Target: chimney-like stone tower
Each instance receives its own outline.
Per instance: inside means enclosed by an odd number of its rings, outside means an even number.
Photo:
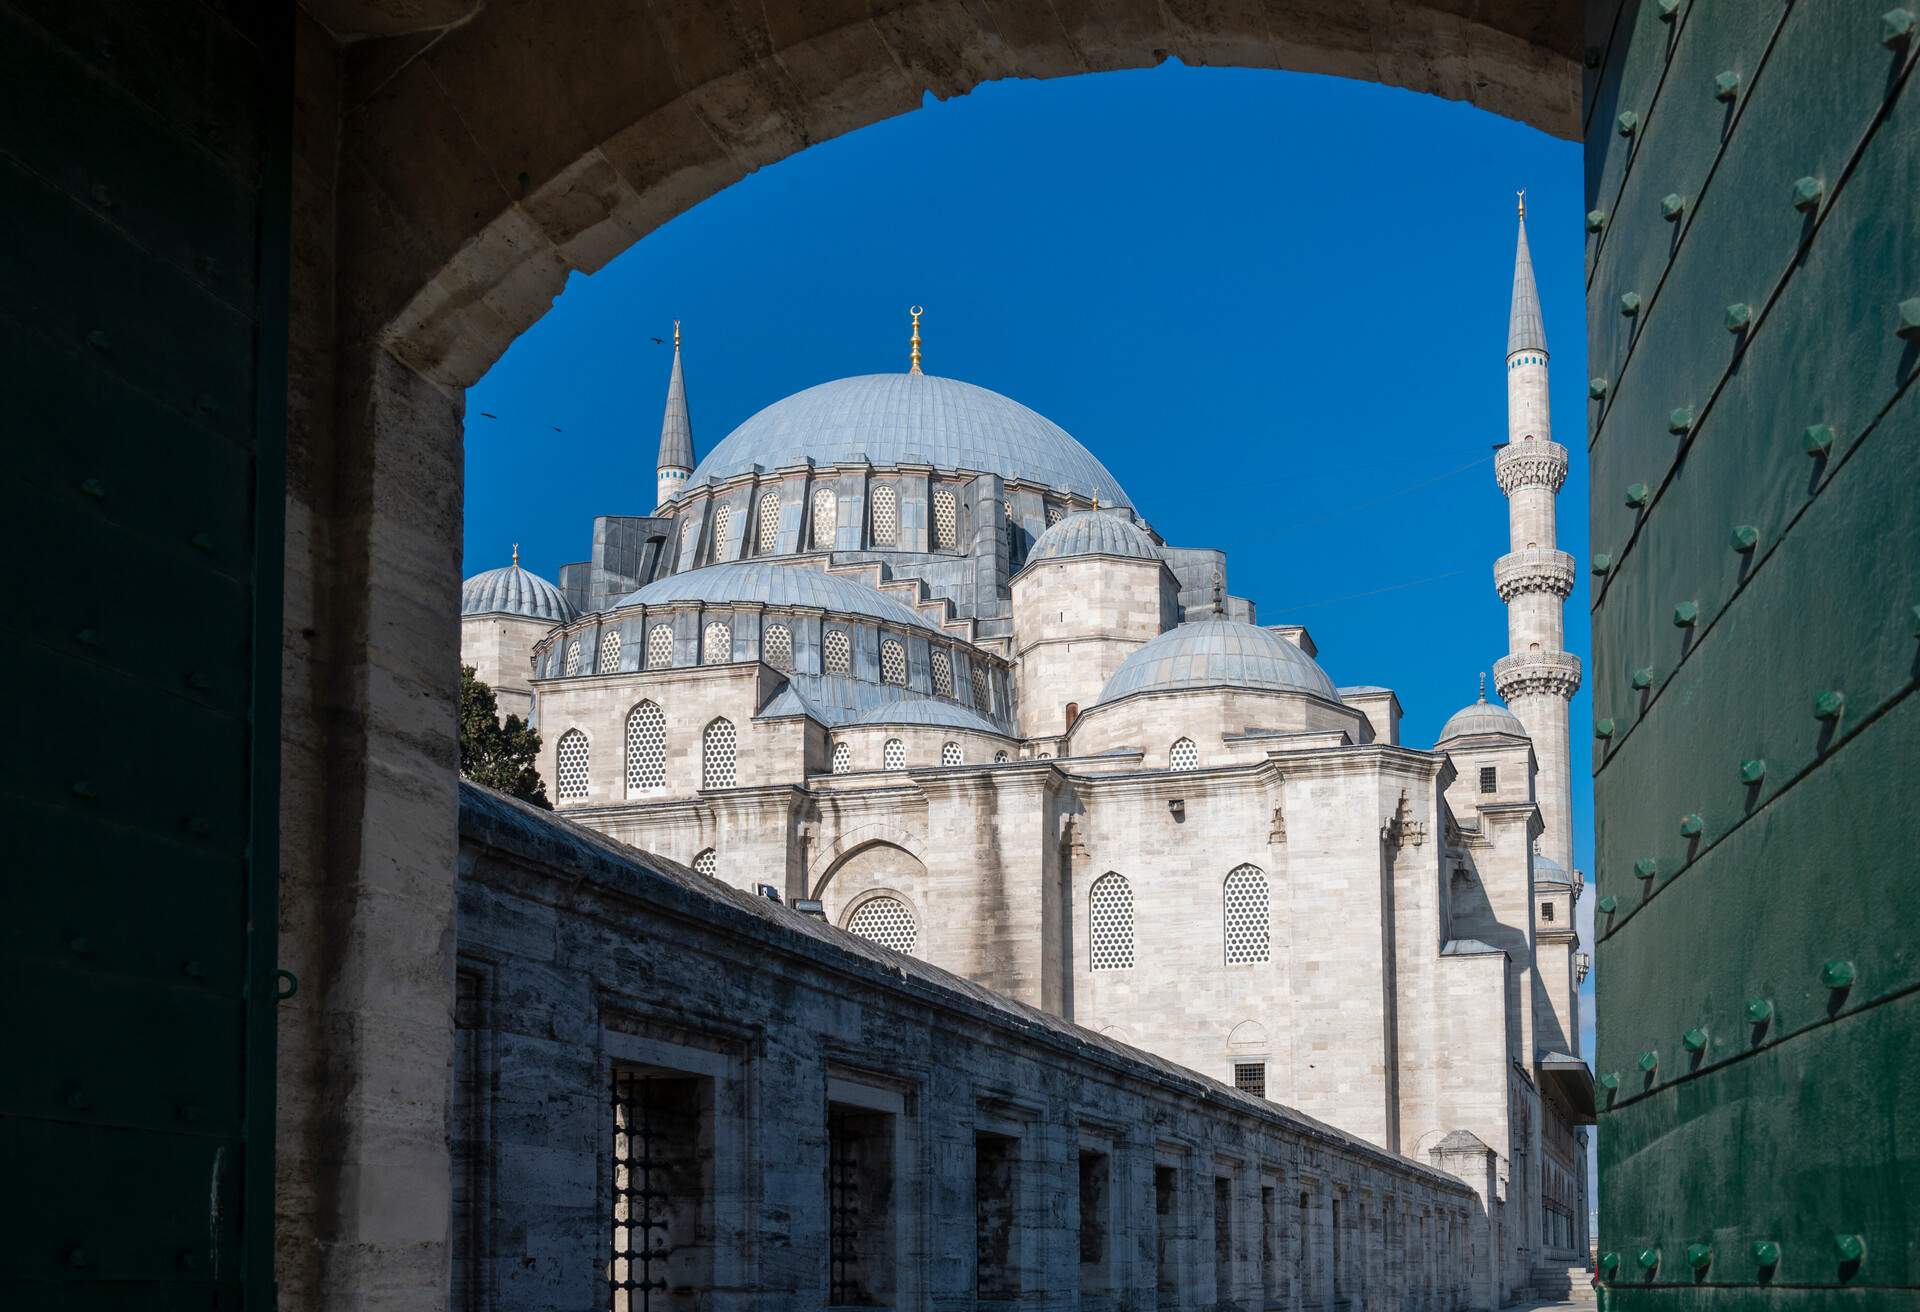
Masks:
[[[684,488],[693,470],[693,447],[682,365],[680,325],[676,319],[674,330],[674,352],[657,458],[657,492],[656,509],[663,507]]]
[[[1556,499],[1566,477],[1569,457],[1566,448],[1552,440],[1548,388],[1548,354],[1540,305],[1528,245],[1522,196],[1506,358],[1508,397],[1508,441],[1496,457],[1496,477],[1509,502],[1511,549],[1495,563],[1496,589],[1508,608],[1509,654],[1494,664],[1496,690],[1530,733],[1537,762],[1536,795],[1544,824],[1538,851],[1572,871],[1569,704],[1581,682],[1580,660],[1564,650],[1564,603],[1574,582],[1574,559],[1556,547]]]

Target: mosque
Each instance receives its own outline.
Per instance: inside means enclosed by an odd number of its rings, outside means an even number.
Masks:
[[[1571,865],[1568,706],[1582,673],[1561,639],[1574,561],[1555,546],[1555,505],[1569,462],[1548,421],[1548,354],[1521,207],[1507,349],[1508,431],[1495,471],[1510,508],[1511,548],[1492,568],[1509,613],[1508,654],[1493,665],[1495,691],[1455,713],[1432,746],[1402,742],[1400,701],[1389,686],[1335,683],[1303,626],[1262,622],[1252,601],[1229,592],[1223,552],[1168,543],[1093,453],[1046,417],[984,387],[923,372],[917,308],[908,371],[828,381],[766,406],[697,460],[677,326],[651,515],[596,518],[589,557],[545,581],[513,563],[464,582],[462,658],[543,735],[540,771],[557,809],[569,818],[1133,1046],[1291,1107],[1424,1164],[1440,1149],[1488,1149],[1480,1192],[1508,1285],[1587,1255],[1585,1126],[1593,1122],[1593,1083],[1579,1052],[1578,987],[1587,966],[1573,924],[1583,879]]]

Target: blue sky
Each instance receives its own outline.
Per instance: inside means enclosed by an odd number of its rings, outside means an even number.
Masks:
[[[1507,548],[1505,504],[1492,477],[1491,446],[1505,437],[1504,347],[1514,241],[1514,190],[1523,187],[1553,362],[1553,421],[1575,464],[1560,500],[1561,547],[1587,559],[1580,147],[1459,104],[1335,78],[1167,65],[1154,70],[991,85],[815,147],[747,178],[661,228],[593,277],[574,277],[553,309],[468,394],[466,574],[504,563],[515,540],[528,567],[547,577],[588,554],[594,514],[647,514],[666,377],[673,319],[680,318],[697,454],[763,406],[821,380],[906,368],[909,304],[924,304],[925,369],[1004,392],[1061,424],[1098,455],[1168,542],[1227,549],[1229,589],[1255,600],[1262,623],[1306,623],[1335,682],[1392,685],[1405,705],[1404,741],[1427,746],[1505,647],[1504,611],[1492,587],[1492,561]],[[1576,864],[1593,870],[1587,692],[1572,706]],[[1570,650],[1589,657],[1585,569],[1567,608]]]

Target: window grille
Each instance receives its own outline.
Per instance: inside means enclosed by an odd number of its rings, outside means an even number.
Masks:
[[[837,498],[833,489],[822,487],[814,492],[811,530],[813,547],[820,550],[830,549],[834,546],[837,529]]]
[[[709,848],[703,850],[695,856],[691,864],[693,869],[698,873],[711,877],[717,877],[717,861],[715,849]]]
[[[793,668],[793,646],[791,630],[787,625],[775,624],[767,629],[763,642],[763,658],[766,664],[781,672],[791,672]]]
[[[733,507],[728,503],[717,508],[714,518],[714,539],[710,556],[715,561],[726,559],[728,551],[728,540]]]
[[[646,652],[646,668],[651,669],[671,668],[673,662],[673,632],[670,624],[662,623],[654,625],[648,632]]]
[[[666,743],[664,714],[658,705],[650,701],[640,701],[629,713],[626,723],[626,785],[629,793],[661,788],[665,783],[665,765]]]
[[[1479,771],[1479,791],[1483,794],[1489,794],[1497,791],[1497,769],[1493,767],[1482,767]]]
[[[1233,1070],[1234,1088],[1260,1098],[1266,1097],[1265,1076],[1266,1065],[1262,1062],[1244,1063],[1236,1062]]]
[[[830,629],[824,634],[823,649],[823,665],[826,673],[847,675],[850,671],[851,647],[849,634],[845,630]]]
[[[833,744],[831,763],[831,769],[833,774],[843,774],[850,773],[852,766],[850,745],[844,741],[838,741]]]
[[[1008,523],[1012,523],[1015,518],[1015,514],[1014,509],[1010,495],[1003,500],[1004,517]]]
[[[1197,747],[1191,739],[1183,737],[1172,743],[1169,756],[1169,769],[1175,771],[1186,771],[1196,769],[1199,763]]]
[[[1250,964],[1267,962],[1270,958],[1270,902],[1268,881],[1264,872],[1250,863],[1235,868],[1226,878],[1223,891],[1225,964]]]
[[[906,766],[904,743],[898,739],[887,739],[883,748],[883,767],[890,771],[904,770]]]
[[[1000,750],[995,752],[993,762],[997,764],[1002,763],[1007,763],[1009,760],[1009,753],[1005,750]]]
[[[931,654],[932,685],[935,695],[950,698],[953,694],[951,659],[947,651],[936,649]]]
[[[1090,968],[1096,970],[1130,969],[1134,964],[1133,898],[1128,880],[1116,873],[1108,873],[1093,883],[1089,895],[1089,922]]]
[[[706,625],[703,636],[702,663],[708,665],[729,663],[731,656],[731,632],[729,623],[717,621]]]
[[[873,488],[871,506],[872,540],[875,545],[893,545],[897,542],[898,528],[897,497],[893,487],[880,485]]]
[[[848,932],[901,953],[911,953],[917,944],[917,927],[910,909],[897,899],[882,896],[868,899],[856,908],[844,924]]]
[[[883,683],[903,686],[907,685],[907,658],[905,644],[897,640],[887,639],[882,642],[881,651],[881,675]]]
[[[678,1081],[655,1078],[644,1072],[615,1069],[612,1076],[612,1207],[611,1260],[608,1269],[612,1308],[627,1312],[677,1305],[690,1296],[685,1268],[674,1262],[673,1255],[683,1251],[675,1233],[685,1229],[685,1213],[698,1202],[697,1192],[689,1189],[686,1154],[699,1139],[697,1117],[688,1115],[684,1099],[672,1096]],[[490,1299],[460,1300],[475,1305]]]
[[[617,672],[621,647],[621,638],[618,631],[608,631],[601,636],[598,660],[598,673],[605,674]]]
[[[568,730],[559,740],[556,747],[556,793],[558,800],[579,800],[588,797],[588,773],[589,747],[585,734],[578,730]]]
[[[954,742],[948,742],[943,744],[940,757],[940,763],[943,767],[948,766],[958,766],[963,764],[962,751],[958,744]]]
[[[1542,921],[1545,923],[1553,923],[1555,919],[1555,904],[1550,900],[1542,903],[1541,909],[1542,913]]]
[[[779,496],[768,493],[759,501],[757,539],[757,553],[769,554],[777,551],[781,504]]]
[[[734,787],[736,780],[736,729],[731,721],[721,718],[709,723],[703,734],[702,786],[709,789]]]
[[[991,687],[987,671],[977,666],[971,671],[971,679],[974,708],[984,713],[991,711]]]
[[[582,657],[581,643],[577,639],[569,643],[565,654],[564,675],[571,676],[579,673]]]
[[[1046,508],[1045,514],[1046,526],[1051,527],[1059,523],[1064,516],[1064,508],[1058,504],[1049,504]]]
[[[693,535],[696,525],[690,518],[682,523],[680,531],[679,562],[681,568],[687,568],[693,563],[690,554]]]
[[[958,549],[958,516],[956,495],[950,490],[942,489],[933,494],[933,514],[936,549],[947,550]]]

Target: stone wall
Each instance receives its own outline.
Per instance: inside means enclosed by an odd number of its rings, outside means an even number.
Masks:
[[[457,944],[461,1003],[453,1088],[454,1284],[498,1309],[607,1306],[616,1181],[612,1096],[617,1075],[646,1076],[649,1120],[649,1154],[668,1165],[647,1182],[666,1193],[662,1233],[684,1236],[686,1250],[652,1273],[713,1292],[701,1307],[820,1308],[833,1280],[858,1279],[899,1307],[971,1305],[976,1292],[1021,1307],[1071,1308],[1095,1293],[1110,1307],[1215,1308],[1458,1307],[1485,1282],[1471,1255],[1485,1219],[1468,1185],[1264,1100],[1249,1096],[946,974],[474,786],[463,786]],[[856,1270],[831,1263],[836,1171],[859,1169],[867,1260]]]

